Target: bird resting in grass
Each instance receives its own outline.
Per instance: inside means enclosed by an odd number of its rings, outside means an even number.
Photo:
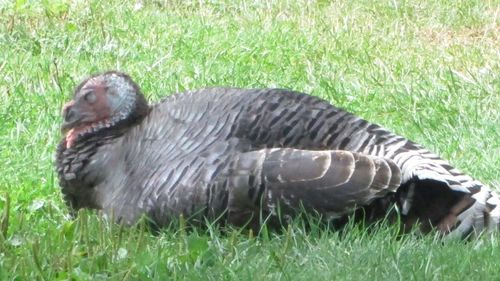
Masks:
[[[258,229],[264,221],[272,226],[286,223],[300,212],[312,213],[329,222],[344,222],[353,214],[361,212],[364,220],[373,221],[384,217],[390,209],[396,210],[403,227],[408,230],[416,225],[424,233],[435,229],[444,235],[462,238],[470,234],[499,228],[500,208],[497,194],[483,184],[460,172],[435,154],[415,143],[332,105],[316,97],[284,89],[209,88],[172,95],[156,104],[149,105],[137,84],[126,74],[114,70],[89,77],[76,88],[72,100],[64,105],[62,129],[64,136],[57,149],[56,163],[63,198],[72,210],[87,208],[100,210],[120,223],[131,225],[145,215],[159,228],[182,215],[192,222],[201,222],[206,219]]]

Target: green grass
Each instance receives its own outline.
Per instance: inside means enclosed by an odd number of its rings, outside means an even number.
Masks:
[[[312,93],[422,144],[446,158],[457,167],[494,188],[499,187],[500,141],[500,2],[487,0],[439,1],[304,1],[140,1],[124,4],[119,1],[0,1],[0,208],[3,212],[0,236],[0,280],[144,280],[148,279],[221,280],[363,280],[500,280],[500,236],[487,237],[467,243],[409,236],[397,240],[395,227],[382,227],[370,232],[358,226],[349,227],[347,234],[316,229],[307,232],[298,224],[283,233],[264,233],[256,237],[234,229],[221,233],[215,226],[186,232],[182,227],[170,227],[156,237],[140,228],[124,228],[104,222],[92,212],[85,212],[75,221],[70,220],[61,198],[53,166],[55,146],[60,138],[60,110],[76,83],[89,74],[110,69],[117,69],[130,73],[153,102],[170,93],[209,86],[282,87]],[[9,220],[6,224],[7,194],[10,198]]]

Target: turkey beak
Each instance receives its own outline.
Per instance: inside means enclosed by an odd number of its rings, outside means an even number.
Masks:
[[[65,133],[70,129],[74,127],[80,120],[79,115],[78,117],[77,111],[74,107],[75,102],[73,101],[69,101],[71,102],[66,103],[63,107],[62,113],[64,121],[61,127],[61,132]]]

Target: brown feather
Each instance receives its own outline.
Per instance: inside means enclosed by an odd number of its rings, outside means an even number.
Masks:
[[[234,186],[229,195],[229,212],[231,222],[245,223],[252,218],[258,217],[262,214],[249,212],[262,211],[273,216],[291,215],[302,208],[319,213],[328,219],[338,218],[352,211],[358,206],[367,205],[372,201],[396,190],[399,185],[400,174],[397,169],[392,170],[390,164],[392,160],[345,151],[319,151],[288,149],[266,149],[258,151],[251,152],[240,155],[232,168],[233,173],[225,175]],[[248,194],[262,194],[258,197],[249,197]],[[259,180],[249,181],[248,178],[256,178]],[[262,203],[262,209],[258,208]]]

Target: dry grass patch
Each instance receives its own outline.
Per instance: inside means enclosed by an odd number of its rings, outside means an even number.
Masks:
[[[430,27],[422,29],[419,33],[420,37],[423,40],[432,44],[439,45],[446,48],[455,45],[469,45],[480,44],[483,46],[490,46],[500,52],[499,45],[500,47],[500,5],[495,8],[489,9],[485,11],[484,16],[486,23],[475,26],[467,26],[455,29],[448,26],[442,27]]]
[[[494,25],[490,25],[477,27],[466,27],[456,30],[445,27],[438,27],[426,28],[420,31],[419,34],[422,39],[427,42],[447,48],[454,45],[471,45],[478,44],[491,46],[497,48],[500,46],[500,24],[496,23]]]

